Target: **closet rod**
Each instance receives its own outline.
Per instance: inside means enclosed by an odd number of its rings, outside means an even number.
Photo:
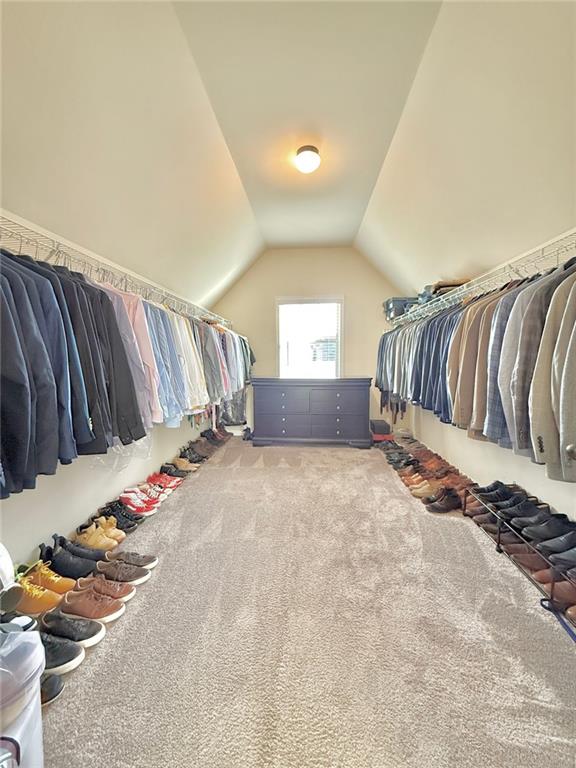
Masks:
[[[443,310],[459,303],[463,299],[472,297],[500,287],[508,281],[529,276],[539,269],[555,267],[568,258],[568,254],[576,250],[576,228],[564,233],[542,245],[523,254],[473,279],[443,295],[424,304],[417,306],[413,310],[390,321],[393,328],[434,315]]]
[[[191,302],[162,286],[89,251],[46,230],[4,209],[0,209],[0,246],[21,254],[25,249],[27,254],[37,259],[42,255],[45,260],[72,268],[99,282],[107,282],[122,290],[137,293],[147,300],[162,304],[180,313],[218,323],[230,329],[231,322],[202,306]]]

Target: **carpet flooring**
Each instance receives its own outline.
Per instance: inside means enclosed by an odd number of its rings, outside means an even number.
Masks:
[[[554,619],[539,607],[536,591],[470,522],[459,516],[433,516],[409,495],[378,450],[364,451],[341,447],[253,447],[234,437],[127,541],[130,549],[159,552],[162,561],[100,645],[89,652],[82,666],[68,676],[65,694],[44,713],[46,768],[101,766],[109,768],[511,768],[573,768],[576,764],[576,649]]]

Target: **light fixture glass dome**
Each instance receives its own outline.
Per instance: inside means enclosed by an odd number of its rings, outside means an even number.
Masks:
[[[321,160],[318,150],[315,146],[309,145],[301,146],[297,151],[296,156],[294,161],[297,168],[301,173],[308,174],[314,172],[319,167]]]

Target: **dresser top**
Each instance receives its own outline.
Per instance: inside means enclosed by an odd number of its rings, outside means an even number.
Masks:
[[[325,388],[330,387],[363,386],[370,387],[372,380],[370,377],[349,377],[325,379],[304,379],[288,378],[266,377],[252,377],[251,384],[258,386],[275,386],[280,385],[283,387],[295,386],[316,387],[321,387]]]

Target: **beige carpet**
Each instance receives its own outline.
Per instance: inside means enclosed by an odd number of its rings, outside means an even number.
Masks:
[[[46,768],[462,768],[574,768],[576,759],[576,659],[574,646],[555,621],[540,608],[535,590],[471,523],[459,517],[432,516],[408,494],[379,451],[313,447],[255,448],[235,438],[128,540],[131,548],[161,553],[162,561],[117,623],[77,671],[70,674],[64,696],[45,713]]]

